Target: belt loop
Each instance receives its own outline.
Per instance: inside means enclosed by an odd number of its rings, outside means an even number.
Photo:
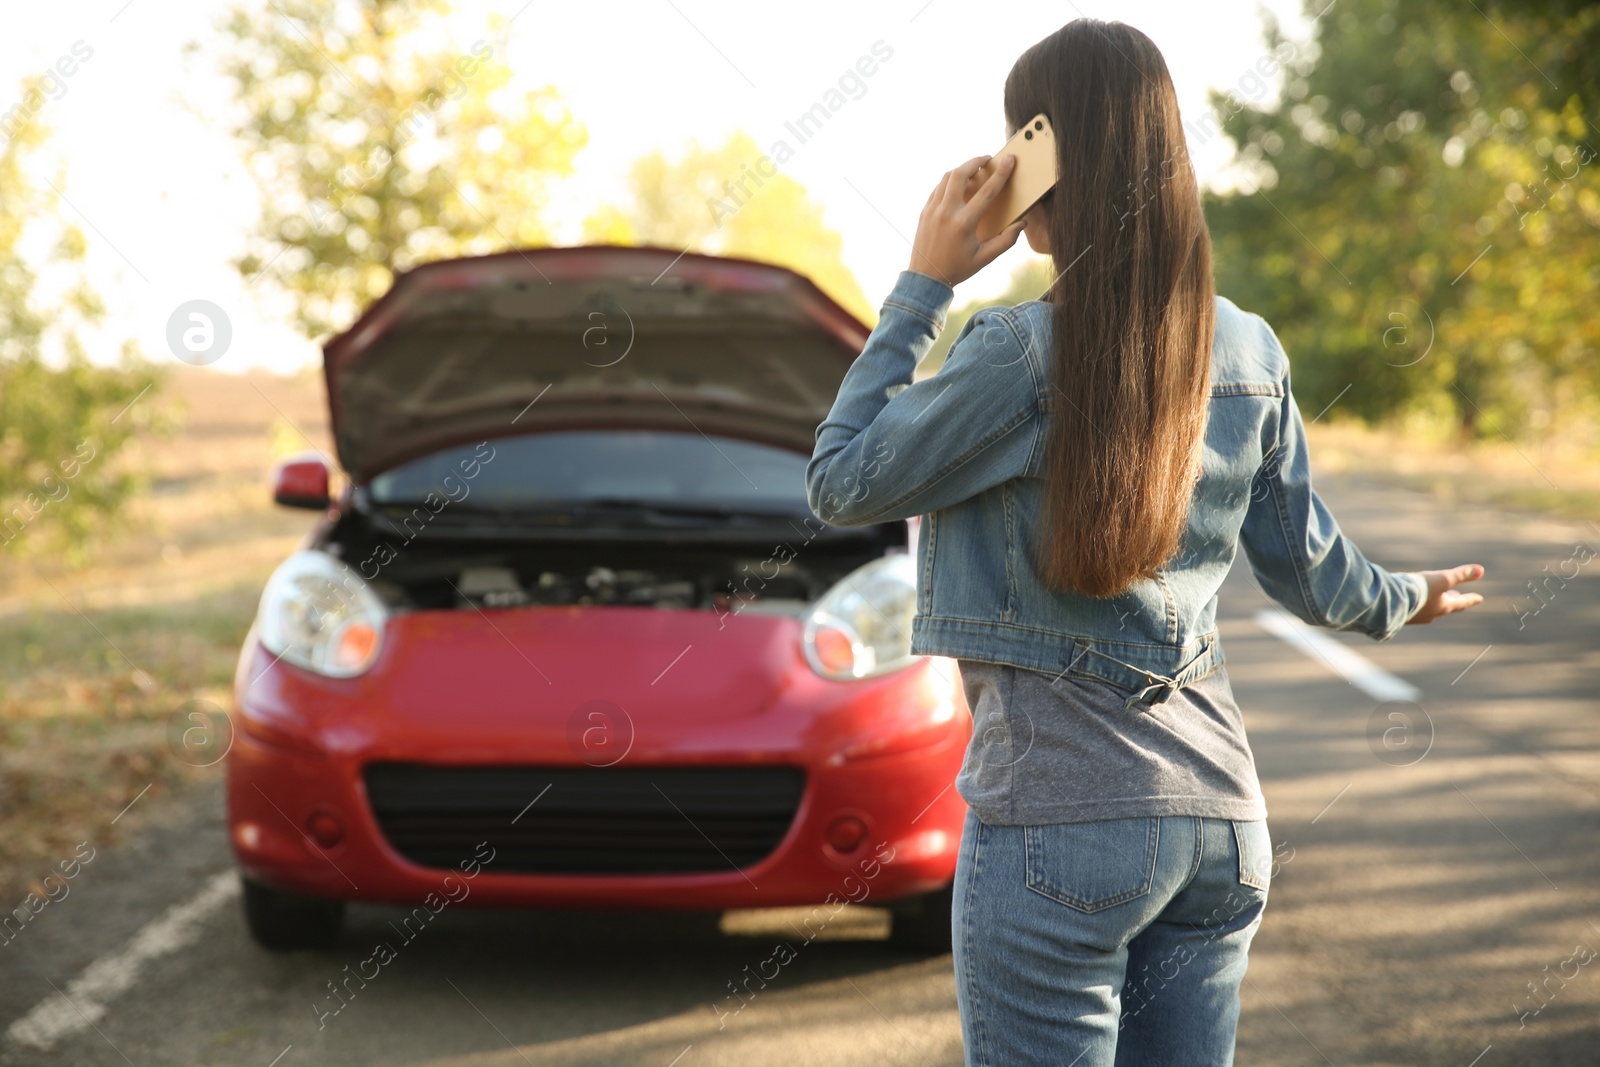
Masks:
[[[1146,684],[1132,693],[1125,702],[1124,709],[1129,710],[1136,704],[1142,703],[1151,705],[1165,702],[1177,690],[1202,674],[1202,665],[1206,665],[1208,670],[1215,666],[1212,662],[1216,635],[1207,638],[1203,647],[1172,677],[1141,671]]]
[[[1153,675],[1146,671],[1145,676],[1148,684],[1128,697],[1124,704],[1124,710],[1131,710],[1135,704],[1155,704],[1164,703],[1177,688],[1177,680]]]

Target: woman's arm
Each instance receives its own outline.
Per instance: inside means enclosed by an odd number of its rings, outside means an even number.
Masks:
[[[844,380],[834,406],[817,431],[817,445],[807,470],[808,500],[818,516],[832,525],[856,525],[901,519],[950,506],[1025,471],[1035,444],[1039,392],[1014,319],[1001,311],[980,311],[969,321],[936,376],[913,383],[913,372],[940,332],[952,294],[950,287],[923,274],[905,271],[884,304],[880,321]]]
[[[1455,592],[1452,586],[1481,577],[1484,569],[1474,564],[1441,571],[1395,573],[1367,560],[1355,543],[1346,536],[1313,486],[1303,422],[1290,390],[1287,358],[1271,329],[1263,321],[1262,330],[1284,366],[1282,406],[1278,422],[1278,441],[1257,473],[1240,541],[1264,592],[1306,622],[1335,629],[1353,629],[1380,640],[1391,638],[1406,622],[1424,623],[1483,601],[1480,595]]]
[[[1277,445],[1256,474],[1251,501],[1241,532],[1241,545],[1264,592],[1306,623],[1334,629],[1354,629],[1381,640],[1391,637],[1425,602],[1428,588],[1419,576],[1391,572],[1367,560],[1358,547],[1343,532],[1312,484],[1301,416],[1286,382]]]
[[[976,237],[977,222],[1009,178],[1015,159],[1004,155],[992,175],[968,200],[965,190],[989,157],[977,157],[945,174],[928,198],[920,217],[910,263],[884,304],[880,321],[845,378],[832,410],[818,429],[816,449],[807,470],[808,500],[816,514],[830,524],[855,525],[910,517],[961,501],[1025,469],[1033,441],[1025,428],[1038,409],[1038,394],[1014,319],[1002,312],[979,312],[968,322],[936,377],[913,383],[915,369],[942,329],[954,287],[1013,245],[1022,227],[1017,222],[986,242]]]

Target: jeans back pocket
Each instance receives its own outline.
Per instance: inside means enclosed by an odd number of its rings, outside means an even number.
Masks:
[[[1269,889],[1273,856],[1270,833],[1264,820],[1247,821],[1231,820],[1238,853],[1238,879],[1240,883],[1265,892]]]
[[[1025,826],[1027,888],[1085,913],[1097,912],[1145,896],[1152,888],[1159,838],[1159,819],[1153,817]]]

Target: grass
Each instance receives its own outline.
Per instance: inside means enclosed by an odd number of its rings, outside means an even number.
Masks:
[[[38,607],[0,621],[0,677],[6,682],[0,702],[0,894],[0,906],[11,906],[80,841],[99,849],[147,821],[172,794],[221,776],[221,764],[197,768],[182,758],[183,730],[193,725],[189,711],[229,708],[232,671],[266,573],[262,571],[219,591],[157,603],[77,611]],[[121,814],[137,798],[137,808]]]
[[[124,518],[86,545],[87,564],[75,567],[33,544],[29,555],[0,554],[0,910],[15,907],[81,841],[101,849],[156,818],[184,791],[221,778],[222,765],[195,767],[180,757],[182,732],[197,700],[228,709],[234,665],[270,569],[295,547],[314,517],[273,507],[266,481],[274,458],[286,451],[329,445],[320,383],[308,376],[289,379],[260,374],[233,376],[187,366],[174,371],[169,393],[181,412],[181,428],[169,438],[135,439],[120,460],[146,477],[147,489],[131,501]]]
[[[1316,470],[1357,472],[1429,494],[1444,503],[1462,503],[1592,522],[1600,520],[1600,459],[1591,448],[1551,439],[1540,443],[1492,439],[1466,446],[1408,435],[1392,429],[1366,427],[1353,422],[1311,425],[1307,437]]]

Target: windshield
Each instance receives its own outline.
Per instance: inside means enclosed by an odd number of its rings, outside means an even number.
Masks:
[[[407,504],[423,501],[431,492],[474,509],[536,509],[577,504],[635,504],[674,510],[700,509],[750,513],[807,514],[804,474],[808,456],[784,449],[731,438],[666,431],[636,430],[599,430],[538,433],[442,450],[374,477],[370,485],[371,500],[378,504]]]

